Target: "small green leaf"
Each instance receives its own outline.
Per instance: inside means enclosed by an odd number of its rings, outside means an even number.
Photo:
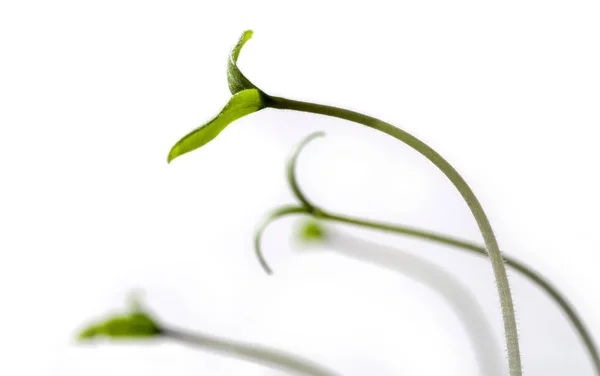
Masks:
[[[154,320],[146,313],[142,311],[143,307],[141,302],[140,291],[130,293],[128,301],[129,309],[129,314],[113,315],[106,319],[95,323],[82,330],[78,337],[81,340],[86,340],[101,336],[112,338],[129,338],[150,337],[159,335],[161,330]]]
[[[103,334],[110,337],[145,337],[154,336],[160,333],[159,328],[149,316],[141,312],[137,312],[126,316],[115,317],[106,321],[103,326]]]
[[[302,241],[307,242],[316,241],[324,239],[326,235],[326,232],[324,228],[318,221],[312,220],[307,220],[301,225],[299,233],[299,237]]]
[[[234,94],[247,89],[255,89],[260,90],[246,78],[237,66],[237,61],[241,50],[244,45],[253,35],[253,31],[247,30],[242,35],[238,43],[231,51],[228,61],[227,73],[229,89],[232,94]]]
[[[84,340],[100,336],[112,338],[129,338],[152,337],[160,334],[160,329],[154,321],[147,314],[140,312],[135,312],[128,315],[117,315],[109,318],[99,323],[91,325],[80,332],[79,339]]]
[[[234,94],[227,104],[219,114],[206,124],[192,131],[177,142],[171,149],[168,156],[169,163],[177,157],[194,150],[206,144],[211,141],[226,127],[234,121],[242,117],[265,108],[262,94],[256,89],[247,89]]]

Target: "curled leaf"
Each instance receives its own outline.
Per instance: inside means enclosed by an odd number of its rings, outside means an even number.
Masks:
[[[242,117],[265,108],[262,94],[256,89],[247,89],[236,93],[231,98],[227,104],[217,116],[202,126],[190,132],[176,143],[171,149],[168,156],[169,163],[175,158],[198,148],[213,140],[224,128],[234,121]]]
[[[248,30],[243,33],[235,47],[232,50],[229,57],[227,70],[228,84],[231,93],[234,94],[247,89],[256,89],[260,91],[257,87],[248,80],[240,70],[237,65],[237,61],[241,50],[245,43],[253,36],[253,30]]]

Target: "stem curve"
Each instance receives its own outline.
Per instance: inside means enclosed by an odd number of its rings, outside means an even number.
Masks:
[[[361,113],[336,107],[287,99],[279,97],[270,97],[266,105],[273,108],[319,114],[347,120],[364,125],[387,134],[403,142],[421,154],[429,160],[450,180],[466,202],[476,221],[485,243],[487,253],[490,259],[495,277],[501,306],[504,326],[504,332],[507,350],[510,376],[522,376],[522,370],[519,341],[512,297],[503,258],[498,245],[490,223],[479,201],[469,186],[459,173],[439,154],[429,146],[411,134],[396,127],[391,124]]]
[[[304,206],[311,209],[315,209],[316,207],[305,195],[300,188],[296,178],[296,171],[297,159],[300,153],[310,142],[319,137],[324,137],[325,133],[320,131],[319,132],[315,132],[309,135],[296,145],[288,161],[287,165],[286,170],[288,181],[290,188],[296,197],[302,204]]]
[[[273,272],[266,260],[262,251],[261,242],[262,236],[269,224],[282,217],[293,214],[307,214],[311,213],[310,209],[306,207],[294,206],[285,206],[276,209],[261,220],[255,232],[254,243],[255,252],[261,266],[267,274],[271,275]]]

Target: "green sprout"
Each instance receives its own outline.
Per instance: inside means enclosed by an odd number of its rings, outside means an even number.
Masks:
[[[303,357],[276,349],[250,343],[246,343],[218,337],[203,333],[191,333],[185,330],[163,325],[159,326],[156,322],[148,313],[144,312],[141,302],[137,295],[131,294],[129,301],[129,313],[114,315],[90,325],[79,332],[78,341],[88,342],[98,337],[104,337],[112,339],[146,339],[158,337],[235,358],[298,374],[312,376],[338,376],[338,374],[317,363]]]
[[[228,83],[232,96],[250,89],[252,94],[244,95],[235,106],[226,106],[219,116],[185,136],[172,147],[168,157],[169,162],[183,154],[198,148],[213,140],[225,127],[235,120],[265,108],[271,108],[312,113],[348,120],[387,134],[409,146],[421,154],[436,166],[452,183],[461,195],[470,209],[482,235],[485,245],[485,250],[490,259],[497,287],[504,327],[504,332],[510,376],[522,376],[522,368],[519,341],[512,296],[503,257],[490,223],[481,204],[468,184],[455,168],[438,153],[424,142],[407,132],[379,119],[347,109],[271,96],[260,90],[245,77],[236,64],[243,45],[252,37],[252,31],[246,31],[233,49],[228,62]],[[287,208],[272,215],[278,216],[290,214],[295,209]],[[263,222],[259,230],[264,226]]]
[[[141,303],[137,295],[131,294],[129,304],[130,313],[114,315],[90,325],[81,331],[78,337],[81,340],[90,340],[97,337],[105,337],[117,339],[124,338],[143,338],[154,337],[160,335],[162,331],[155,321],[149,314],[142,311]]]

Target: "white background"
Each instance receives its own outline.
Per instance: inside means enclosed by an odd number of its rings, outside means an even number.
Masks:
[[[284,181],[284,159],[295,142],[314,130],[325,130],[329,136],[312,144],[299,161],[299,178],[312,199],[329,209],[359,216],[419,226],[479,241],[477,226],[456,191],[434,167],[415,152],[383,134],[347,122],[305,114],[266,110],[236,122],[212,143],[167,165],[167,151],[179,138],[217,113],[229,98],[225,72],[226,55],[244,29],[255,30],[239,61],[246,75],[268,94],[343,106],[390,121],[428,142],[462,172],[486,208],[503,250],[546,274],[578,309],[596,337],[600,337],[599,260],[599,200],[597,129],[600,125],[600,4],[596,1],[422,1],[416,2],[220,1],[1,1],[0,9],[0,374],[47,375],[277,375],[277,371],[173,344],[75,346],[73,336],[88,320],[122,308],[128,291],[144,288],[146,303],[166,322],[212,334],[284,348],[323,363],[345,375],[478,375],[477,366],[464,328],[436,292],[406,277],[336,255],[302,255],[290,249],[294,220],[282,220],[268,229],[264,246],[277,274],[264,276],[252,253],[252,233],[259,218],[272,207],[293,201]],[[579,340],[555,305],[530,283],[511,272],[526,375],[593,375],[590,363]],[[437,262],[473,288],[502,349],[499,306],[490,266],[485,260],[437,245],[346,229]]]

